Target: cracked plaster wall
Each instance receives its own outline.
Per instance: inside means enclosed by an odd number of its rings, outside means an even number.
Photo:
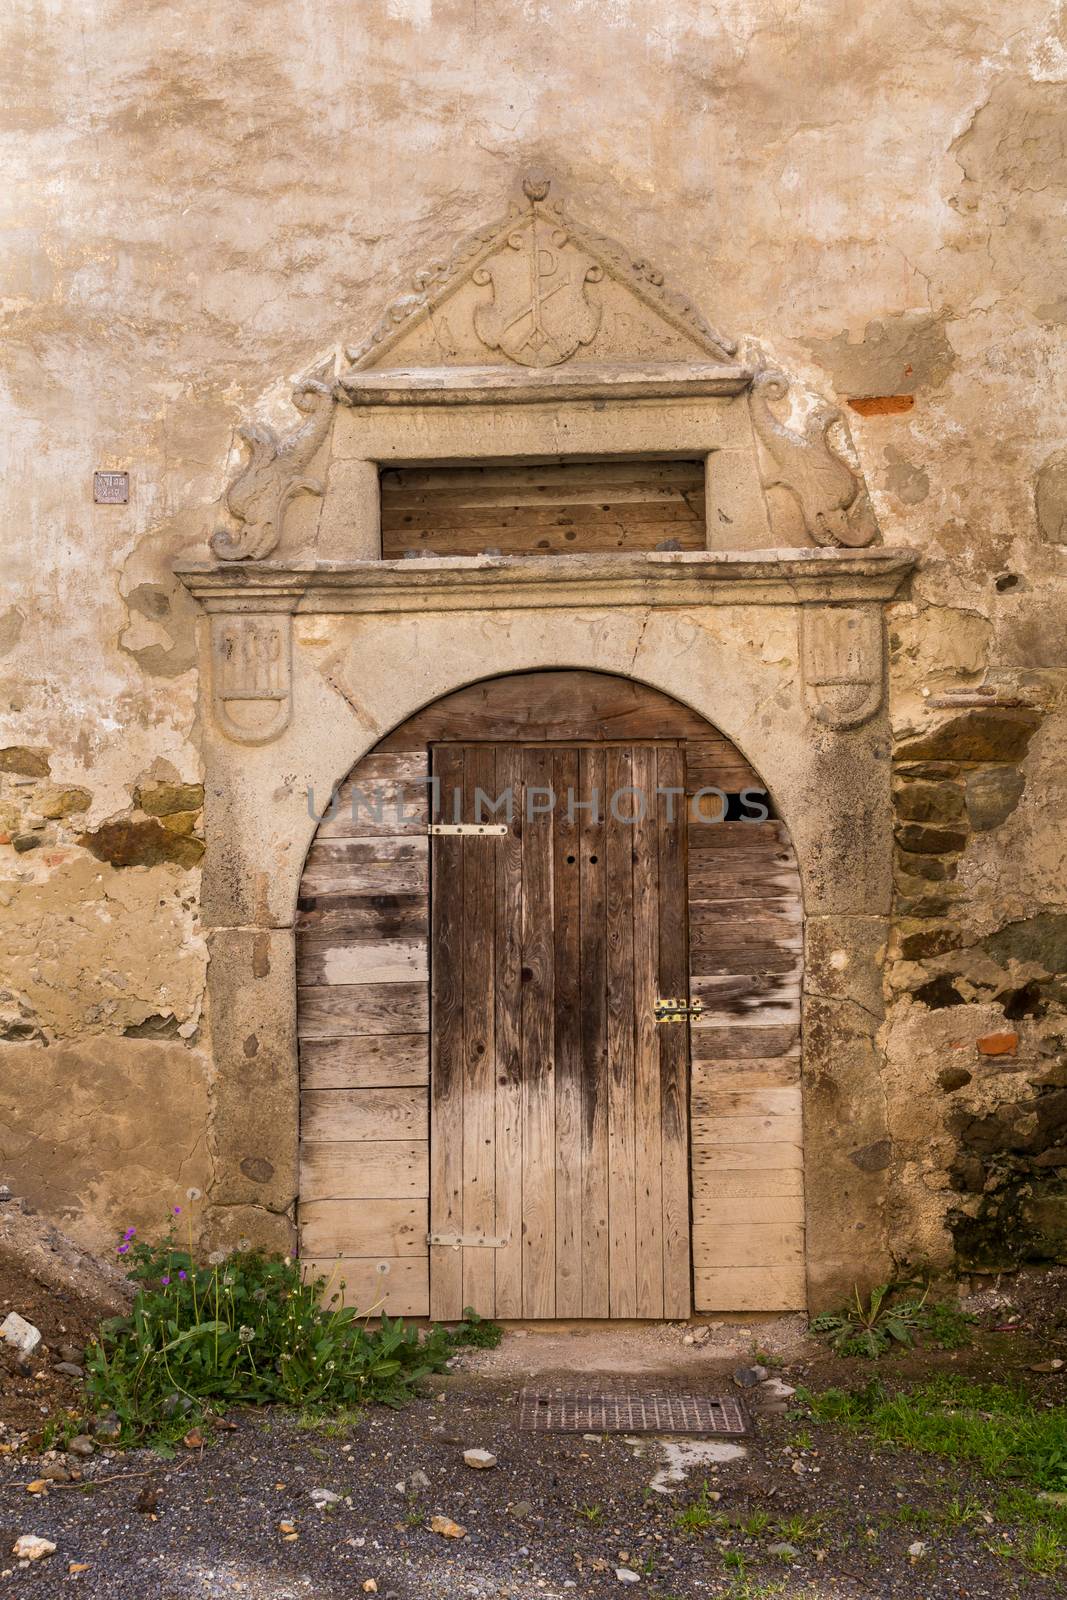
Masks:
[[[887,541],[919,548],[922,570],[892,617],[891,688],[900,791],[899,924],[885,975],[892,1000],[880,1072],[892,1139],[861,1159],[886,1165],[891,1223],[900,1256],[944,1261],[1002,1181],[984,1149],[996,1118],[1048,1222],[1058,1179],[1056,1118],[1033,1108],[1055,1094],[1067,1029],[1054,940],[988,951],[996,933],[1067,911],[1067,848],[1062,844],[1065,518],[1067,25],[1061,7],[1021,0],[929,7],[804,0],[788,9],[747,0],[713,8],[694,0],[527,0],[510,8],[455,0],[277,1],[10,0],[2,27],[5,276],[1,294],[6,596],[0,615],[0,899],[5,1071],[0,1153],[15,1183],[95,1238],[206,1159],[212,1069],[200,1031],[206,957],[197,919],[199,803],[200,770],[192,603],[168,572],[173,557],[198,546],[224,481],[234,426],[249,413],[289,424],[288,380],[334,343],[360,335],[405,276],[476,219],[495,215],[519,171],[546,168],[586,221],[647,248],[719,326],[757,336],[788,368],[844,406]],[[1028,738],[994,748],[979,729],[921,758],[908,751],[952,714],[929,709],[941,692],[988,682],[1041,708]],[[93,507],[93,468],[129,470],[129,506]],[[81,1147],[41,1137],[63,1097],[77,1098]],[[1001,1031],[1018,1035],[1010,1055],[981,1055],[977,1041]]]

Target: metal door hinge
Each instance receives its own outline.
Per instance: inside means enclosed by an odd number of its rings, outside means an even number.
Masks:
[[[656,999],[654,1006],[654,1015],[657,1022],[670,1022],[679,1023],[701,1016],[704,1010],[703,1004],[699,999],[689,1003],[680,998],[667,997]]]
[[[428,1244],[446,1247],[454,1249],[480,1247],[496,1249],[503,1248],[510,1243],[510,1236],[486,1236],[474,1234],[444,1233],[431,1233],[427,1235]]]
[[[429,835],[464,835],[503,836],[509,832],[507,824],[430,824],[427,829]]]

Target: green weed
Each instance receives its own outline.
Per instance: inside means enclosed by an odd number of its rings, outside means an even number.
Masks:
[[[906,1392],[892,1394],[876,1381],[859,1390],[830,1389],[818,1395],[805,1393],[802,1397],[818,1421],[837,1423],[886,1443],[977,1464],[987,1476],[1017,1476],[1045,1490],[1067,1489],[1067,1407],[1038,1408],[1020,1391],[1004,1385],[974,1383],[950,1376],[933,1379]]]

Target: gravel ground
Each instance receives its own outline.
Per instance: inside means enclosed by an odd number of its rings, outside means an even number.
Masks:
[[[80,1594],[116,1600],[195,1600],[243,1594],[256,1600],[331,1599],[374,1593],[397,1600],[618,1595],[628,1586],[615,1569],[636,1571],[634,1592],[667,1600],[714,1595],[757,1597],[875,1596],[903,1600],[1061,1595],[1062,1580],[1030,1575],[1019,1561],[988,1549],[1005,1531],[995,1518],[1000,1487],[926,1457],[870,1447],[835,1430],[782,1414],[761,1418],[740,1459],[694,1465],[666,1495],[651,1486],[669,1458],[663,1441],[519,1433],[516,1379],[474,1372],[451,1375],[404,1412],[372,1410],[354,1424],[311,1427],[292,1414],[236,1415],[237,1432],[213,1434],[204,1448],[167,1461],[143,1451],[95,1457],[85,1465],[86,1485],[56,1485],[45,1495],[30,1496],[24,1486],[42,1462],[9,1458],[0,1467],[0,1548],[10,1549],[17,1534],[32,1533],[55,1541],[56,1553],[23,1568],[9,1559],[0,1574],[0,1596]],[[674,1519],[706,1486],[711,1506],[748,1522],[750,1532],[684,1532]],[[942,1511],[954,1501],[974,1500],[972,1524],[915,1531],[908,1508]],[[496,1468],[476,1472],[463,1463],[463,1451],[478,1445],[498,1455]],[[445,1538],[428,1527],[433,1515],[451,1518],[466,1530],[463,1538]],[[316,1507],[310,1491],[321,1488],[343,1497],[327,1511]],[[730,1386],[727,1374],[707,1373],[708,1393]],[[797,1515],[810,1519],[802,1533],[779,1526]],[[771,1553],[779,1542],[793,1543],[794,1559]]]

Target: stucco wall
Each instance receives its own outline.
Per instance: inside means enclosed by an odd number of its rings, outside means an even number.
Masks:
[[[1067,22],[1055,7],[1019,2],[907,12],[895,3],[709,6],[693,0],[558,0],[509,6],[417,0],[158,5],[145,0],[11,3],[2,28],[5,279],[2,283],[7,597],[0,602],[3,733],[0,866],[5,1034],[0,1155],[18,1186],[95,1241],[115,1224],[151,1220],[169,1189],[205,1179],[213,1070],[200,1023],[207,953],[198,922],[200,748],[192,600],[169,574],[176,555],[197,553],[225,479],[234,426],[249,414],[289,424],[289,380],[334,344],[358,337],[409,273],[472,223],[498,214],[519,173],[547,169],[583,219],[648,251],[721,328],[758,337],[772,356],[845,408],[886,540],[923,552],[910,597],[891,613],[891,712],[900,747],[901,879],[881,1077],[889,1135],[862,1156],[886,1180],[886,1217],[899,1257],[948,1259],[951,1215],[971,1255],[996,1256],[998,1195],[1042,1251],[1063,1225],[1056,1173],[1067,1145],[1064,1065],[1067,852],[1062,833],[1065,738],[1056,702],[1067,659],[1062,618],[1067,516],[1065,257]],[[929,733],[965,715],[930,706],[947,691],[987,682],[1037,708],[1010,732],[981,713],[932,741]],[[129,470],[130,505],[93,507],[93,468]],[[53,1107],[78,1104],[78,1160]],[[978,1039],[1016,1033],[1002,1054],[983,1054]]]

